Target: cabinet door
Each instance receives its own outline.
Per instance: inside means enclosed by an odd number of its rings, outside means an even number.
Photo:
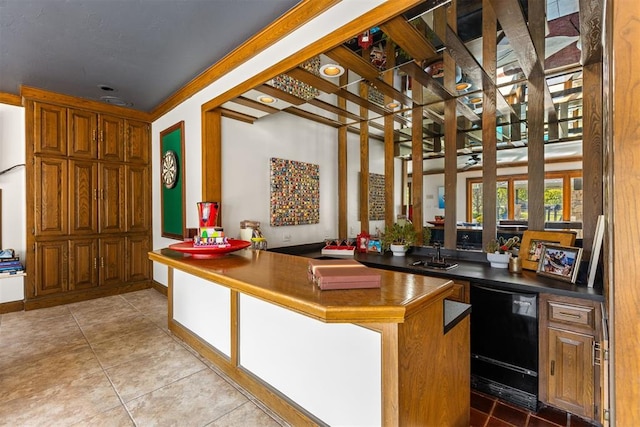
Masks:
[[[113,161],[124,161],[124,120],[120,118],[106,115],[99,115],[99,122],[100,135],[99,142],[99,159]]]
[[[67,291],[68,287],[67,263],[68,259],[68,244],[67,240],[36,242],[35,247],[35,296],[43,296]]]
[[[550,404],[567,410],[572,413],[589,418],[593,418],[594,395],[593,336],[557,329],[549,328],[549,362],[548,399]]]
[[[148,164],[149,160],[150,144],[150,127],[148,123],[131,120],[126,120],[125,146],[126,148],[126,161],[128,162],[144,164]]]
[[[72,239],[69,244],[70,257],[69,262],[69,290],[92,288],[98,286],[98,259],[97,244],[95,239]]]
[[[145,166],[132,165],[127,167],[127,230],[130,232],[143,232],[149,230],[151,221],[150,215],[151,185],[149,178],[149,168]]]
[[[35,236],[57,236],[66,235],[68,230],[68,214],[67,205],[68,201],[67,190],[67,160],[56,158],[42,158],[37,156],[34,161],[35,165],[35,178],[34,184],[35,196],[34,208],[35,222]]]
[[[150,250],[150,240],[148,235],[143,235],[139,236],[129,236],[127,239],[127,252],[128,270],[127,281],[141,281],[150,279],[151,262],[148,257],[148,253]]]
[[[120,285],[124,283],[126,279],[125,268],[126,263],[125,238],[119,237],[105,238],[100,239],[100,254],[99,277],[99,282],[100,286]]]
[[[58,106],[34,102],[35,124],[35,143],[34,152],[39,154],[62,155],[67,155],[67,113],[66,108]]]
[[[114,232],[125,232],[125,172],[124,165],[114,164],[103,164],[100,166],[99,189],[99,230],[101,233]]]
[[[82,110],[68,109],[68,145],[69,155],[75,157],[86,158],[97,159],[97,114]]]
[[[69,164],[70,174],[69,178],[70,212],[70,232],[73,234],[92,234],[97,232],[97,199],[98,193],[97,170],[97,163],[88,161],[79,161],[71,160]]]

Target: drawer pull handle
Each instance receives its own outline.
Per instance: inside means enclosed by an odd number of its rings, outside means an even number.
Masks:
[[[555,367],[555,362],[553,359],[551,362],[550,373],[551,377],[552,376],[554,375]]]
[[[582,316],[579,314],[572,313],[566,312],[559,312],[558,314],[565,316],[579,319]]]

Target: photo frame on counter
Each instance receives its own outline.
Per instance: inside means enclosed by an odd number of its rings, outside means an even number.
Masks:
[[[185,196],[184,152],[184,121],[180,121],[174,125],[160,132],[160,157],[161,203],[161,236],[182,241],[187,234],[185,215],[186,217]]]
[[[540,260],[538,265],[537,274],[543,276],[565,281],[575,283],[580,265],[582,254],[582,248],[568,246],[554,245],[543,245]]]
[[[566,246],[573,246],[575,243],[576,233],[572,231],[538,231],[526,230],[523,234],[518,256],[522,259],[522,269],[537,271],[540,258],[542,254],[543,245],[552,244]]]

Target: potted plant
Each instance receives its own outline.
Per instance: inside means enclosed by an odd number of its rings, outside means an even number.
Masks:
[[[493,268],[508,268],[508,262],[512,255],[511,251],[519,241],[519,237],[515,236],[505,240],[503,237],[489,241],[485,247],[485,251],[487,254],[487,259]]]
[[[395,256],[404,256],[409,247],[414,244],[417,239],[417,233],[412,223],[407,221],[403,224],[395,223],[390,227],[389,226],[385,227],[385,231],[381,235],[381,242],[383,250],[391,250]]]

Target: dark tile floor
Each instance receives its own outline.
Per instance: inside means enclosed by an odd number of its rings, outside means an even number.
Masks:
[[[492,396],[473,390],[471,391],[471,403],[470,426],[475,427],[581,427],[592,427],[591,423],[583,419],[551,407],[543,407],[539,409],[537,413],[530,412],[525,409],[502,401]]]

